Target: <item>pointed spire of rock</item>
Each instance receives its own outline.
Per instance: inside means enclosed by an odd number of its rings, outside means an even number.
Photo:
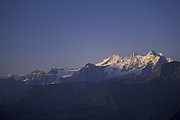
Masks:
[[[158,54],[154,51],[152,50],[146,55],[156,55]]]

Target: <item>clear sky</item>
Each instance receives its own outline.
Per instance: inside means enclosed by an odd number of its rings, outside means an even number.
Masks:
[[[180,62],[180,0],[102,0],[1,0],[0,3],[0,75],[27,73],[31,72],[36,69],[47,71],[51,68],[72,67],[83,67],[87,62],[96,63],[114,54],[118,54],[122,56],[126,56],[133,52],[137,52],[143,54],[147,54],[150,50],[154,50],[157,52],[162,52],[166,57],[170,57]]]

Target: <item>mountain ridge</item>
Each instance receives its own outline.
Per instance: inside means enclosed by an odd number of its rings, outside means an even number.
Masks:
[[[160,65],[167,62],[171,62],[174,61],[170,58],[165,58],[163,54],[161,53],[156,53],[156,52],[152,50],[146,55],[142,55],[135,53],[131,53],[130,55],[123,57],[114,54],[108,58],[103,60],[102,62],[96,64],[96,66],[104,66],[106,67],[105,70],[107,72],[108,76],[108,78],[119,77],[121,77],[125,75],[135,73],[136,75],[140,75],[141,74],[143,69],[147,69],[145,68],[148,67],[150,72],[151,70],[152,72]],[[146,75],[148,74],[144,73],[142,74]],[[149,66],[151,66],[150,68]]]
[[[146,82],[127,83],[127,80],[134,81],[135,78],[114,78],[98,82],[78,81],[50,85],[36,86],[30,86],[21,93],[22,94],[17,95],[7,104],[0,106],[0,111],[2,119],[18,119],[25,120],[38,119],[42,120],[45,119],[50,120],[52,119],[59,120],[57,119],[66,120],[117,120],[121,119],[126,120],[169,120],[174,113],[178,112],[180,101],[180,84],[176,84],[180,82],[180,62],[174,62],[166,63],[160,66],[158,70],[157,75]],[[96,67],[92,64],[87,64],[85,68],[90,68]],[[136,80],[141,80],[138,77]],[[142,80],[146,80],[143,77]]]
[[[49,72],[46,72],[38,70],[33,71],[32,73],[21,76],[19,80],[23,81],[24,82],[29,85],[37,85],[56,84],[61,82],[76,81],[90,81],[95,82],[107,79],[118,77],[125,77],[144,76],[152,76],[158,68],[158,67],[164,63],[174,61],[170,58],[166,58],[162,53],[156,53],[155,51],[151,50],[151,51],[146,54],[148,55],[143,55],[136,53],[131,53],[130,55],[123,57],[119,55],[115,54],[114,54],[106,59],[99,63],[91,65],[92,64],[86,64],[84,67],[75,69],[62,68],[60,69],[56,68],[52,68]]]

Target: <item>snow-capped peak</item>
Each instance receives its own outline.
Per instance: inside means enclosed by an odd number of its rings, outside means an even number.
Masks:
[[[108,75],[110,73],[117,74],[119,76],[120,76],[133,71],[140,71],[146,67],[147,65],[151,64],[153,70],[157,65],[158,65],[162,64],[166,62],[169,62],[174,61],[170,58],[165,58],[162,53],[156,53],[156,52],[152,50],[146,55],[142,55],[135,53],[133,53],[127,56],[123,57],[114,54],[108,58],[103,60],[102,62],[96,64],[96,66],[103,66],[107,68],[105,69]],[[115,75],[111,75],[109,76],[113,76]],[[137,73],[140,74],[140,72]],[[114,69],[115,68],[117,69]],[[119,75],[120,74],[122,75]]]
[[[115,63],[117,63],[118,60],[122,58],[124,58],[118,55],[114,54],[113,55],[106,59],[105,59],[101,62],[96,64],[96,66],[104,66],[111,65]]]
[[[152,50],[146,55],[156,55],[158,54],[154,51]]]
[[[172,62],[174,60],[170,58],[166,58],[166,59],[168,62]]]
[[[165,56],[161,53],[157,53],[161,56]]]

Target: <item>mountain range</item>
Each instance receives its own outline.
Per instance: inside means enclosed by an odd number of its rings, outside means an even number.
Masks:
[[[158,67],[164,63],[170,62],[174,61],[170,58],[166,58],[162,53],[156,53],[155,51],[151,51],[146,55],[141,55],[137,53],[133,53],[127,56],[123,57],[114,54],[101,62],[96,64],[89,63],[84,66],[85,67],[73,69],[63,68],[59,69],[57,68],[53,69],[53,68],[48,72],[47,73],[39,70],[36,70],[29,74],[23,75],[18,79],[22,81],[29,85],[37,85],[56,84],[61,82],[76,81],[84,81],[95,82],[117,77],[125,77],[125,78],[137,76],[150,76],[154,74]]]
[[[30,120],[34,119],[45,120],[88,120],[130,120],[179,120],[180,98],[180,62],[173,61],[168,63],[162,64],[157,70],[153,77],[138,76],[131,78],[123,78],[119,77],[97,82],[80,81],[70,82],[66,82],[58,84],[54,84],[33,86],[29,86],[24,89],[18,94],[13,97],[9,101],[5,103],[0,105],[0,114],[2,120]]]
[[[60,78],[64,79],[63,78],[71,76],[74,72],[78,71],[78,69],[71,69],[63,68],[59,69],[57,68],[53,69],[53,68],[48,72],[46,74],[46,72],[38,70],[38,69],[29,74],[24,75],[18,78],[20,79],[17,80],[20,80],[24,82],[29,85],[40,85],[53,84],[54,82],[55,81],[60,79]]]
[[[18,78],[13,76],[7,79],[0,79],[0,120],[30,120],[34,119],[45,120],[101,120],[179,120],[180,116],[180,62],[174,61],[170,58],[166,58],[162,53],[156,53],[155,51],[151,51],[146,55],[142,55],[135,53],[133,53],[128,56],[122,57],[118,55],[113,55],[99,63],[96,64],[88,63],[83,67],[74,69],[62,68],[61,69],[53,68],[48,72],[36,70],[29,74],[23,75]]]

